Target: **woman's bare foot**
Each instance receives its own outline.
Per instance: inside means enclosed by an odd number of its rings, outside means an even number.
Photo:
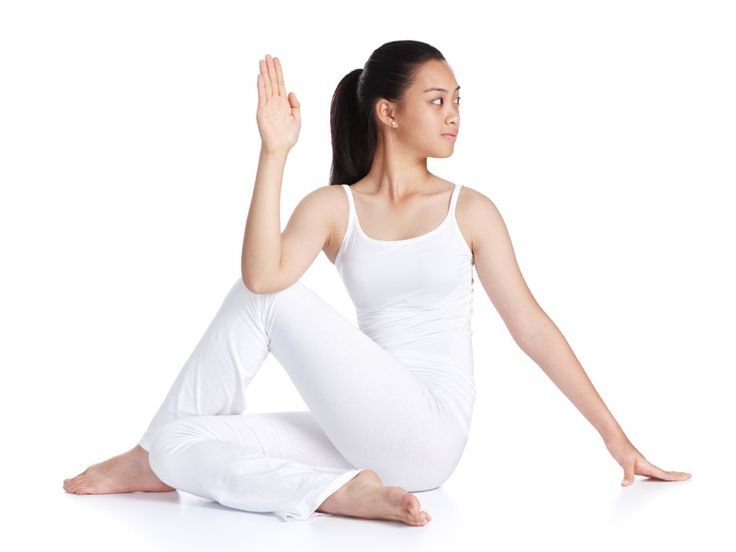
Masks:
[[[96,494],[123,493],[139,491],[149,491],[156,492],[171,491],[175,489],[161,482],[151,469],[148,460],[148,452],[138,445],[131,450],[100,463],[92,465],[79,475],[73,478],[64,480],[63,488],[69,493],[80,494]]]
[[[381,480],[377,473],[371,470],[364,470],[340,488],[323,502],[317,510],[325,513],[370,519],[384,519],[400,521],[409,525],[420,526],[426,525],[432,518],[427,512],[420,510],[420,504],[418,498],[401,487],[387,487],[383,485]]]

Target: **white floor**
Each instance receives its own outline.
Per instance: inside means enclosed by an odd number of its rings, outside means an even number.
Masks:
[[[5,550],[62,548],[78,550],[150,550],[155,551],[226,550],[504,550],[627,551],[642,550],[735,550],[736,541],[731,530],[734,513],[733,459],[720,456],[718,450],[701,448],[702,454],[662,467],[694,472],[693,478],[685,482],[661,482],[638,477],[633,487],[620,487],[621,472],[590,433],[579,434],[577,440],[564,431],[559,441],[560,450],[543,457],[539,452],[550,444],[544,437],[515,450],[509,432],[502,431],[493,441],[507,452],[496,454],[482,444],[482,431],[495,429],[479,422],[457,471],[441,489],[416,494],[433,519],[427,527],[412,527],[396,522],[327,516],[304,522],[285,523],[272,515],[239,511],[181,492],[83,496],[68,494],[62,488],[63,479],[85,468],[95,442],[82,446],[80,451],[43,449],[37,439],[29,438],[14,452],[5,487],[5,512],[0,547]]]

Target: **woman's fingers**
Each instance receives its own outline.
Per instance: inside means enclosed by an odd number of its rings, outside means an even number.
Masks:
[[[278,85],[276,76],[276,72],[274,66],[273,59],[270,55],[266,54],[265,59],[271,91],[271,96],[278,96],[279,94]]]
[[[279,76],[280,68],[278,71],[273,57],[267,54],[266,55],[265,63],[268,76],[267,83],[268,81],[270,89],[269,94],[271,96],[284,96],[283,83],[283,78]]]
[[[652,464],[642,457],[637,460],[627,461],[624,467],[624,478],[622,482],[622,486],[630,486],[634,481],[634,473],[667,481],[677,481],[691,478],[691,473],[675,471],[666,471]]]
[[[280,61],[277,57],[274,57],[272,61],[274,68],[276,76],[276,81],[278,85],[278,92],[280,96],[286,96],[286,92],[282,69]]]
[[[265,84],[262,73],[257,74],[258,98],[258,110],[262,109],[266,103],[266,99],[265,97],[266,93],[265,88]]]
[[[260,60],[261,78],[264,84],[265,92],[266,104],[273,95],[273,92],[271,84],[267,62],[267,60]]]
[[[286,92],[282,67],[279,59],[266,54],[265,59],[259,61],[260,69],[260,73],[258,81],[259,91],[259,106],[264,105],[275,96],[279,96],[286,97]]]
[[[642,475],[653,477],[658,479],[672,481],[681,480],[689,478],[691,474],[685,472],[671,471],[665,471],[645,460],[641,464],[639,473]]]

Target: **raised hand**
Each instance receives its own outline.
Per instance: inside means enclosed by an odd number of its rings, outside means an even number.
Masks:
[[[287,96],[280,60],[267,54],[264,60],[260,60],[260,73],[258,77],[258,86],[259,100],[256,118],[262,142],[262,148],[267,151],[289,151],[297,141],[301,125],[300,110],[300,105],[294,92],[290,92]]]
[[[629,486],[633,484],[635,475],[641,475],[667,481],[679,481],[691,478],[691,473],[672,471],[665,471],[647,461],[644,457],[633,445],[626,437],[622,435],[605,442],[607,448],[612,456],[624,470],[624,478],[621,483],[622,486]]]

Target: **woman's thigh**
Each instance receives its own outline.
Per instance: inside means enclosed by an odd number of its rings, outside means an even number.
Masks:
[[[269,340],[269,350],[287,372],[314,418],[332,443],[348,461],[355,465],[375,463],[378,455],[423,455],[432,434],[439,430],[444,430],[448,423],[425,382],[388,350],[375,342],[312,290],[298,282],[278,293],[261,295],[264,328]]]

